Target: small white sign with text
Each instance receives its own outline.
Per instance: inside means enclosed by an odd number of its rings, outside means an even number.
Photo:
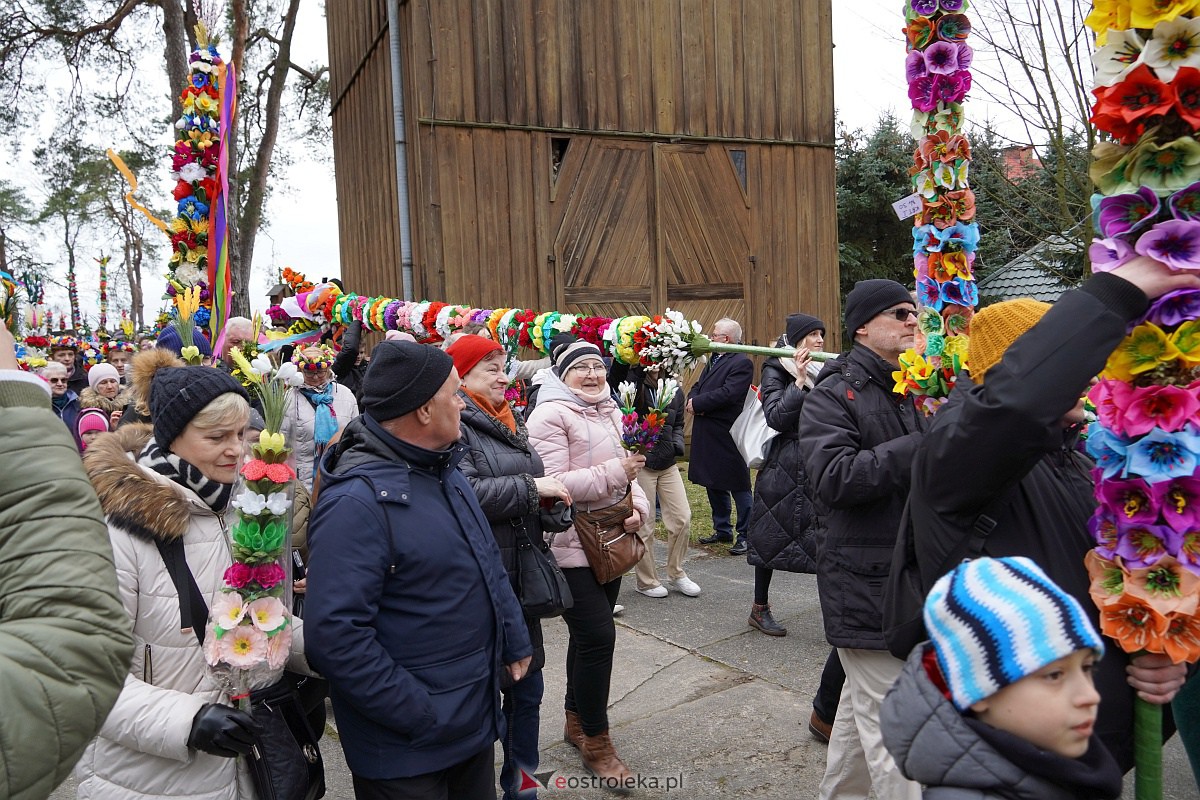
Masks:
[[[892,204],[892,207],[899,219],[904,220],[912,217],[921,212],[922,208],[921,196],[917,192]]]

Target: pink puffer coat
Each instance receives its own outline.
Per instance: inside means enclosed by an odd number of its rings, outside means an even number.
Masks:
[[[537,404],[528,421],[529,440],[544,463],[545,474],[559,478],[570,492],[577,511],[602,509],[620,500],[631,485],[620,463],[628,454],[620,444],[620,413],[617,404],[610,398],[594,404],[586,403],[566,387],[559,378],[548,371],[543,372]],[[589,566],[576,531],[573,527],[552,537],[551,550],[560,568]],[[636,481],[632,481],[633,505],[641,521],[650,514],[647,498]]]

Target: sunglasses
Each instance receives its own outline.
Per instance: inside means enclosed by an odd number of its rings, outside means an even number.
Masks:
[[[914,309],[906,308],[895,308],[880,312],[880,316],[886,316],[894,318],[897,322],[905,322],[910,316],[914,318],[918,316]]]

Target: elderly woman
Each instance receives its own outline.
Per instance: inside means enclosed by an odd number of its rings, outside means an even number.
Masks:
[[[80,402],[77,393],[69,388],[70,374],[66,366],[57,361],[50,361],[38,372],[41,376],[50,386],[53,410],[69,429],[77,447],[81,447],[77,429],[77,421],[80,411]]]
[[[613,505],[631,492],[635,512],[624,522],[625,531],[636,532],[651,513],[645,494],[635,480],[646,459],[622,449],[620,411],[612,397],[601,352],[595,345],[583,341],[568,345],[558,354],[555,369],[544,372],[537,404],[528,422],[529,435],[549,474],[562,480],[579,510],[597,510]],[[566,667],[566,740],[580,749],[584,765],[600,778],[623,782],[632,776],[618,756],[609,735],[607,711],[616,632],[612,616],[621,581],[620,577],[602,586],[594,578],[574,527],[554,536],[551,549],[570,586],[575,605],[563,614],[569,633]]]
[[[139,355],[133,364],[136,378],[151,385],[139,387],[148,400],[153,426],[131,424],[93,442],[85,456],[85,466],[106,515],[121,598],[132,622],[135,647],[132,665],[116,705],[76,768],[79,798],[202,798],[206,800],[254,799],[244,758],[254,744],[257,726],[249,715],[233,707],[224,691],[209,678],[195,626],[204,626],[207,610],[182,602],[165,561],[170,550],[182,542],[182,554],[201,598],[208,602],[219,590],[232,557],[228,535],[231,493],[237,477],[249,407],[246,391],[224,371],[208,367],[186,367],[168,351],[157,349]],[[302,652],[302,636],[298,625],[292,652]]]
[[[314,475],[325,448],[346,425],[359,414],[358,405],[352,391],[332,379],[333,350],[326,345],[314,345],[295,352],[291,360],[303,374],[304,386],[295,393],[285,413],[281,431],[295,449],[297,475],[305,490],[311,493]]]
[[[470,450],[459,465],[471,484],[488,519],[515,592],[517,588],[517,548],[527,538],[536,546],[545,548],[539,514],[541,499],[562,499],[570,504],[570,494],[557,478],[544,476],[543,462],[530,443],[525,424],[504,398],[508,383],[503,347],[486,337],[468,334],[457,339],[445,352],[452,357],[463,383],[462,441]],[[503,691],[503,708],[508,724],[500,782],[505,800],[536,797],[521,790],[521,772],[535,774],[539,759],[538,736],[544,683],[541,671],[545,661],[540,622],[537,618],[525,617],[535,655],[525,678]]]
[[[130,400],[129,396],[122,391],[119,371],[113,364],[102,363],[94,366],[87,372],[88,387],[80,395],[80,403],[81,409],[97,408],[104,412],[111,426],[115,426],[121,418],[123,410]]]

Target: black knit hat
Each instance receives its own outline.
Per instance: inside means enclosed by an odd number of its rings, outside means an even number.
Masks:
[[[548,353],[552,365],[556,364],[559,355],[570,345],[579,341],[578,337],[568,332],[561,332],[556,334],[551,338]]]
[[[150,408],[155,440],[162,449],[167,450],[186,427],[207,405],[221,395],[227,393],[235,393],[249,401],[247,392],[238,381],[222,370],[210,367],[195,366],[191,367],[163,367],[154,372],[150,392]]]
[[[454,360],[439,348],[407,341],[387,340],[378,345],[373,352],[369,367],[363,381],[362,410],[379,422],[403,416],[423,406],[440,390],[454,366]]]
[[[603,362],[603,356],[599,348],[590,342],[578,341],[560,350],[557,356],[554,369],[559,376],[563,376],[573,363],[587,357],[593,357]]]
[[[844,322],[849,335],[852,339],[857,330],[883,311],[895,305],[904,303],[915,305],[912,296],[906,288],[898,282],[888,279],[870,279],[856,282],[855,286],[847,296],[844,305]]]
[[[795,347],[810,333],[819,329],[823,334],[827,331],[824,322],[817,317],[798,312],[788,316],[786,320],[786,338],[789,345]]]

